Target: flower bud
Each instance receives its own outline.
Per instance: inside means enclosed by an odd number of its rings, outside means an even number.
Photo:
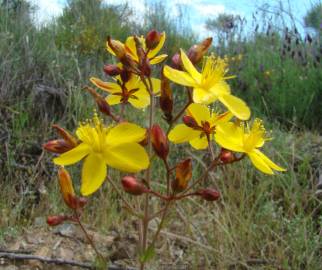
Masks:
[[[222,148],[220,154],[220,160],[224,163],[230,163],[235,160],[235,156],[234,153],[226,149]]]
[[[130,80],[132,73],[128,70],[124,69],[120,74],[123,84],[124,83],[128,82]]]
[[[61,192],[65,203],[68,207],[72,209],[76,209],[77,207],[77,198],[74,191],[71,178],[67,170],[66,170],[62,167],[60,167],[58,173],[58,178]]]
[[[74,148],[73,146],[72,146],[67,142],[63,139],[56,139],[58,140],[53,140],[49,141],[43,145],[43,148],[47,151],[54,153],[56,153],[61,154],[66,152]]]
[[[163,74],[163,72],[162,71],[161,80],[161,93],[159,101],[161,110],[164,112],[165,117],[168,122],[172,120],[173,100],[173,96],[169,81]]]
[[[220,198],[220,194],[217,190],[213,189],[202,189],[198,190],[195,194],[200,196],[204,199],[208,201],[215,201],[219,199]]]
[[[77,139],[67,131],[61,127],[55,124],[52,126],[61,137],[72,147],[76,147],[78,144]]]
[[[162,35],[163,34],[155,30],[151,30],[146,36],[145,42],[146,44],[146,48],[150,49],[151,50],[155,48],[159,43],[161,39]]]
[[[133,176],[124,176],[121,181],[124,191],[132,195],[140,195],[147,192],[148,191],[144,185],[140,182],[138,182],[136,178]]]
[[[120,59],[124,57],[126,53],[124,45],[123,45],[120,41],[111,39],[110,35],[109,37],[108,35],[107,42],[108,45],[112,50],[115,53],[116,57]]]
[[[151,140],[153,148],[155,152],[160,158],[164,160],[166,159],[169,152],[169,146],[166,134],[164,132],[158,124],[154,124],[152,127],[150,132],[151,136]]]
[[[191,128],[197,128],[198,126],[198,124],[194,118],[188,115],[186,115],[182,117],[182,120],[185,125]]]
[[[192,163],[190,158],[189,158],[177,164],[176,166],[175,173],[176,171],[176,176],[174,180],[171,185],[174,192],[180,192],[186,189],[188,184],[188,183],[192,177]]]
[[[54,216],[48,216],[47,219],[47,224],[50,226],[56,226],[64,222],[67,218],[65,215],[56,215]]]
[[[149,60],[146,55],[146,53],[142,45],[141,39],[140,39],[136,36],[134,36],[135,43],[136,47],[136,50],[139,61],[139,69],[141,72],[143,74],[148,77],[151,75],[151,67],[149,61]]]
[[[178,53],[174,54],[174,55],[171,60],[172,60],[172,67],[176,69],[181,70],[182,68],[182,63],[181,58],[179,53]]]
[[[110,76],[116,76],[121,74],[122,70],[121,68],[116,65],[108,64],[109,65],[105,65],[103,69],[106,74]]]
[[[189,50],[187,54],[188,57],[193,64],[197,64],[203,57],[204,56],[211,45],[212,43],[212,38],[210,37],[208,38],[207,38],[200,43],[192,46]]]
[[[100,111],[106,115],[109,116],[111,115],[111,110],[109,105],[105,99],[100,95],[92,88],[88,87],[86,87],[85,90],[87,90],[92,96],[94,98],[97,105]]]

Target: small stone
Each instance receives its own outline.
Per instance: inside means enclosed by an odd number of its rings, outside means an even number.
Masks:
[[[60,247],[58,250],[57,255],[58,258],[63,259],[69,260],[73,260],[74,256],[74,252],[70,249]]]
[[[315,192],[315,194],[318,199],[322,199],[322,189],[318,190]]]

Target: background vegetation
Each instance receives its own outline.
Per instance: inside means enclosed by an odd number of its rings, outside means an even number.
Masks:
[[[315,29],[311,35],[300,34],[292,22],[285,22],[283,13],[273,16],[262,10],[255,14],[250,27],[243,18],[226,14],[207,20],[207,26],[216,38],[212,50],[229,59],[232,73],[238,77],[231,81],[232,89],[247,102],[256,116],[264,117],[274,132],[274,140],[266,151],[272,158],[288,168],[288,173],[273,177],[263,176],[245,163],[214,174],[222,194],[222,201],[214,207],[203,203],[188,200],[175,214],[179,219],[170,226],[178,235],[190,239],[183,249],[183,256],[174,258],[167,253],[178,242],[174,241],[168,243],[169,249],[160,249],[162,260],[189,262],[196,270],[201,260],[206,269],[282,269],[320,269],[322,261],[321,250],[321,197],[317,185],[322,159],[322,125],[321,12],[321,5],[315,5],[305,17],[305,24]],[[56,123],[73,130],[79,120],[86,118],[92,111],[92,100],[82,89],[92,74],[104,78],[102,64],[113,61],[105,51],[105,41],[107,34],[123,41],[130,34],[143,34],[153,28],[167,32],[166,49],[171,57],[179,48],[187,49],[198,40],[183,16],[173,17],[162,3],[150,5],[140,22],[133,20],[133,12],[128,5],[103,5],[100,0],[70,0],[62,15],[50,23],[41,27],[32,21],[33,7],[21,0],[0,1],[0,210],[0,242],[5,243],[6,236],[20,234],[21,228],[32,226],[36,217],[43,217],[62,209],[55,179],[56,172],[48,155],[42,151],[41,144],[54,136],[50,124]],[[99,213],[87,214],[86,221],[91,220],[99,230],[105,231],[129,218],[127,214],[119,214],[120,203],[115,195],[102,195],[109,191],[105,190],[93,197],[89,206],[90,210],[99,209]],[[200,162],[195,163],[196,174],[206,158],[197,153],[178,151],[184,155],[193,154]],[[180,99],[179,90],[175,98]],[[125,226],[120,231],[130,229]]]

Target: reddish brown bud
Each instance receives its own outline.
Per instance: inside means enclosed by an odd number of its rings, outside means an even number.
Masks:
[[[235,160],[235,156],[234,153],[226,149],[222,148],[220,154],[220,160],[224,163],[230,163]]]
[[[111,48],[114,53],[115,53],[116,57],[120,59],[124,57],[126,53],[124,45],[120,42],[116,40],[111,39],[110,35],[109,37],[108,35],[107,42],[108,46]]]
[[[143,74],[148,77],[151,75],[151,67],[149,61],[149,60],[146,55],[146,53],[143,47],[142,46],[141,40],[136,36],[134,36],[135,43],[136,47],[136,50],[139,61],[139,67],[138,67],[142,74]]]
[[[76,147],[78,144],[77,139],[66,130],[59,126],[55,124],[52,126],[55,130],[56,128],[57,133],[72,147]]]
[[[208,38],[207,38],[200,43],[192,46],[189,50],[187,54],[188,57],[193,64],[196,64],[201,60],[208,50],[212,43],[212,38],[210,37]]]
[[[201,189],[197,191],[196,194],[197,195],[201,196],[204,199],[208,201],[215,201],[219,199],[220,198],[220,194],[217,190],[213,189]]]
[[[100,95],[92,88],[88,87],[86,87],[85,90],[89,92],[95,100],[100,111],[106,115],[110,116],[111,114],[111,110],[109,105],[105,99]]]
[[[170,83],[168,79],[163,75],[163,71],[161,77],[161,93],[159,101],[161,110],[164,112],[165,117],[168,122],[172,120],[173,100],[173,96],[172,91],[170,87]]]
[[[121,181],[124,191],[132,195],[140,195],[147,192],[148,191],[144,185],[140,182],[138,182],[136,178],[133,176],[124,176]]]
[[[96,102],[100,111],[101,112],[106,115],[109,116],[111,115],[111,110],[109,105],[106,100],[102,97],[101,96],[97,98],[95,98],[95,100]]]
[[[196,120],[192,117],[188,115],[186,115],[182,117],[182,120],[185,125],[191,128],[197,128],[198,126],[198,124]]]
[[[151,30],[146,36],[145,43],[146,43],[146,47],[151,50],[155,48],[159,43],[161,39],[162,35],[163,34],[155,30]]]
[[[116,65],[108,64],[109,65],[105,65],[103,69],[106,74],[110,76],[116,76],[121,74],[122,70],[121,68]]]
[[[61,154],[66,152],[74,148],[74,146],[72,146],[67,142],[63,139],[56,139],[58,140],[53,140],[49,141],[43,145],[43,148],[48,151],[54,153],[56,153]]]
[[[155,124],[154,124],[151,129],[151,139],[154,151],[160,158],[164,160],[166,159],[169,152],[169,146],[166,134],[164,132],[159,125]]]
[[[67,170],[62,167],[61,166],[58,172],[58,178],[61,192],[65,203],[68,207],[72,209],[76,209],[77,207],[77,198],[75,194],[72,182],[70,175]]]
[[[129,71],[125,69],[120,73],[120,74],[122,82],[125,83],[129,81],[131,77],[132,73]]]
[[[179,53],[175,53],[177,54],[173,55],[172,60],[171,58],[172,62],[172,66],[173,68],[181,70],[182,68],[182,63],[181,58]]]
[[[56,226],[64,222],[67,218],[65,215],[56,215],[54,216],[48,216],[47,219],[47,224],[50,226]]]
[[[177,164],[176,167],[175,172],[176,170],[176,176],[174,180],[173,182],[172,180],[172,187],[173,191],[178,192],[180,192],[186,189],[188,184],[188,183],[192,177],[192,163],[190,158],[189,158]]]

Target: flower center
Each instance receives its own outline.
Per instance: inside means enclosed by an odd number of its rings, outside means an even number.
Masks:
[[[216,58],[213,54],[208,57],[206,57],[206,60],[202,70],[201,86],[205,89],[209,89],[219,82],[227,78],[223,77],[227,71],[227,64],[223,59],[219,58]]]
[[[90,146],[93,151],[97,153],[102,153],[106,143],[106,137],[108,133],[109,128],[104,127],[101,121],[95,113],[93,120],[92,118],[92,120],[82,124],[80,126],[77,130],[77,134],[80,140]]]

